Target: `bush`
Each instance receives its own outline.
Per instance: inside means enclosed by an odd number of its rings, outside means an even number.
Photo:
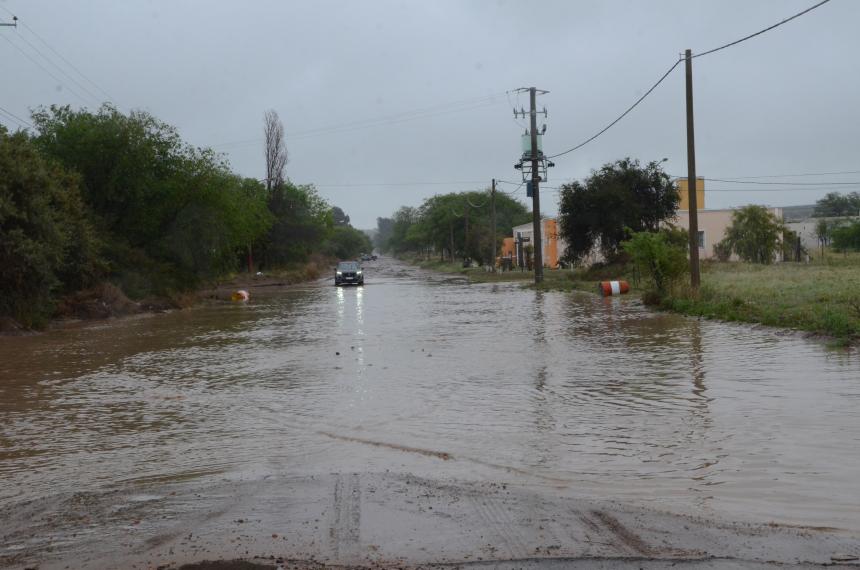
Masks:
[[[730,259],[732,252],[732,248],[730,244],[724,240],[723,240],[714,245],[714,254],[720,262],[726,262]]]
[[[685,249],[679,242],[677,230],[670,229],[657,232],[639,232],[632,234],[632,238],[622,244],[623,249],[631,256],[631,260],[645,279],[650,282],[653,291],[662,296],[686,273],[688,264]]]
[[[7,135],[0,127],[0,210],[0,291],[0,316],[12,317],[27,327],[42,326],[53,312],[55,296],[69,289],[88,286],[95,280],[101,264],[97,255],[98,245],[80,197],[77,178],[53,162],[40,156],[26,134]]]
[[[849,224],[838,226],[832,230],[832,241],[834,249],[841,252],[848,251],[860,251],[860,221],[855,221]]]
[[[750,205],[735,211],[733,215],[732,224],[727,230],[725,239],[721,243],[723,248],[728,248],[743,260],[751,263],[768,264],[772,263],[774,259],[774,254],[780,251],[781,237],[785,229],[783,223],[778,219],[763,206]]]

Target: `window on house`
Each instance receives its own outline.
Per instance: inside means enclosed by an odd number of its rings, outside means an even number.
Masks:
[[[698,247],[702,249],[706,248],[705,247],[705,238],[704,231],[699,229],[698,234]]]

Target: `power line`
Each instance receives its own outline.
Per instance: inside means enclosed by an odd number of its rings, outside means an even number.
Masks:
[[[29,122],[21,118],[0,106],[0,111],[9,117],[20,125],[24,125],[34,129],[34,126]]]
[[[795,192],[810,191],[817,191],[821,192],[828,191],[832,191],[833,187],[786,187],[772,188],[707,188],[706,193],[719,192],[748,192],[752,193],[759,192],[787,192],[791,191]],[[854,187],[860,188],[860,184],[856,184]]]
[[[826,182],[822,181],[808,182],[768,182],[749,180],[730,179],[710,178],[703,178],[707,181],[742,184],[767,185],[794,186],[855,186],[860,185],[860,182]]]
[[[569,149],[547,157],[551,159],[570,153],[584,146],[597,138],[612,127],[622,119],[644,100],[656,87],[660,85],[684,59],[678,59],[668,71],[647,91],[636,102],[613,121],[594,135],[581,143]],[[693,56],[695,58],[710,54],[735,45],[764,33],[782,25],[811,11],[830,1],[831,0],[824,0],[807,9],[764,29],[740,39],[721,46]]]
[[[469,184],[482,184],[486,183],[486,180],[480,180],[476,181],[430,181],[408,182],[399,182],[391,183],[387,182],[373,183],[348,183],[322,184],[312,183],[316,187],[364,187],[387,186],[411,186],[434,185],[446,185]]]
[[[73,70],[83,79],[88,82],[101,92],[110,102],[115,100],[98,84],[82,72],[66,58],[49,44],[34,30],[24,22],[19,20],[19,22],[25,29],[31,33],[51,51]]]
[[[737,176],[727,177],[727,179],[735,180],[739,180],[750,179],[748,180],[771,178],[789,178],[798,177],[821,176],[837,175],[856,174],[860,174],[860,170],[847,170],[845,171],[835,171],[825,172],[803,173],[767,175],[747,176]]]
[[[83,79],[100,91],[109,101],[114,101],[113,97],[97,83],[90,78],[52,46],[46,40],[24,21],[18,19],[17,23],[33,35],[46,47],[63,62],[79,75]],[[66,74],[68,76],[97,100],[101,98],[94,95],[82,85],[76,81],[70,76]],[[10,15],[15,16],[13,12],[1,5],[0,8]],[[49,59],[42,55],[46,60]],[[54,65],[60,70],[59,66]],[[35,47],[33,49],[38,52]]]
[[[734,41],[713,49],[691,56],[694,58],[702,57],[738,44],[765,33],[805,14],[829,2],[831,0],[824,0],[796,14],[777,23],[759,31]]]
[[[428,107],[410,110],[390,115],[312,129],[290,133],[286,135],[286,140],[292,140],[361,129],[400,123],[425,118],[429,118],[446,114],[462,112],[490,106],[497,104],[497,98],[504,93],[502,93],[439,104]],[[214,148],[237,145],[256,144],[262,141],[261,137],[245,139],[210,145]]]
[[[37,54],[64,75],[88,95],[96,102],[100,102],[100,98],[91,91],[52,60],[45,55],[34,45],[22,35],[18,37],[23,41]]]
[[[55,80],[66,89],[85,103],[88,101],[74,90],[63,82],[63,81],[42,65],[39,61],[35,59],[29,54],[23,50],[16,44],[10,40],[4,35],[0,35],[1,37],[27,58]]]
[[[482,208],[487,205],[487,201],[484,201],[484,203],[480,205],[477,205],[473,204],[467,194],[466,199],[467,202],[471,207],[479,209]]]
[[[678,59],[660,78],[657,82],[648,89],[643,95],[618,117],[594,135],[577,145],[567,150],[547,157],[550,159],[564,155],[579,149],[597,138],[607,131],[621,120],[643,101],[656,87],[660,85],[683,60]]]

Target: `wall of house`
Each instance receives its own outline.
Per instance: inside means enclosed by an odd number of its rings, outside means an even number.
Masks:
[[[559,236],[557,220],[553,218],[544,218],[542,222],[541,234],[542,248],[541,248],[543,263],[545,267],[556,268],[567,247],[566,242]],[[530,240],[523,245],[533,244],[533,223],[513,227],[513,238],[505,238],[511,240],[514,250],[514,260],[523,259],[517,250],[518,246],[517,237],[521,236]]]
[[[702,210],[697,213],[698,228],[701,236],[699,253],[700,259],[709,259],[714,257],[714,246],[722,240],[725,236],[727,228],[731,225],[734,209],[722,209],[720,210]],[[687,230],[689,229],[689,211],[679,210],[673,223],[678,227]],[[782,208],[768,208],[768,211],[782,220]]]

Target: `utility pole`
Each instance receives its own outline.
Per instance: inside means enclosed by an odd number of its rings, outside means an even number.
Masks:
[[[449,225],[450,247],[449,251],[450,253],[450,260],[453,264],[454,260],[454,243],[453,220],[453,216],[449,220]]]
[[[496,206],[495,202],[496,188],[496,181],[494,177],[492,180],[491,193],[491,206],[492,228],[492,262],[493,270],[495,273],[496,267],[497,252],[496,221]]]
[[[548,161],[541,150],[538,141],[537,120],[536,95],[549,93],[548,91],[540,90],[534,87],[516,89],[518,93],[528,90],[530,98],[530,129],[522,136],[523,148],[522,158],[514,165],[515,169],[521,170],[523,182],[528,184],[527,188],[532,197],[533,217],[533,231],[532,242],[534,254],[533,258],[535,283],[539,285],[543,280],[542,238],[541,225],[539,183],[545,179],[541,176],[546,174],[546,168],[555,166],[552,162]],[[520,116],[525,117],[525,110],[513,108],[515,118]],[[545,123],[540,134],[542,136],[546,129]],[[547,116],[546,107],[540,112]],[[528,150],[526,150],[526,137],[528,137]]]
[[[465,206],[464,227],[464,258],[468,257],[469,247],[469,205],[468,200]]]
[[[539,285],[543,280],[542,249],[541,223],[539,189],[540,175],[537,136],[536,87],[529,88],[530,100],[530,125],[531,147],[533,206],[533,235],[535,283]]]
[[[688,185],[689,247],[691,286],[693,290],[697,291],[700,285],[699,246],[698,241],[697,196],[696,192],[697,186],[695,151],[693,102],[692,61],[691,49],[686,49],[685,54],[686,80],[686,116],[687,138]]]

